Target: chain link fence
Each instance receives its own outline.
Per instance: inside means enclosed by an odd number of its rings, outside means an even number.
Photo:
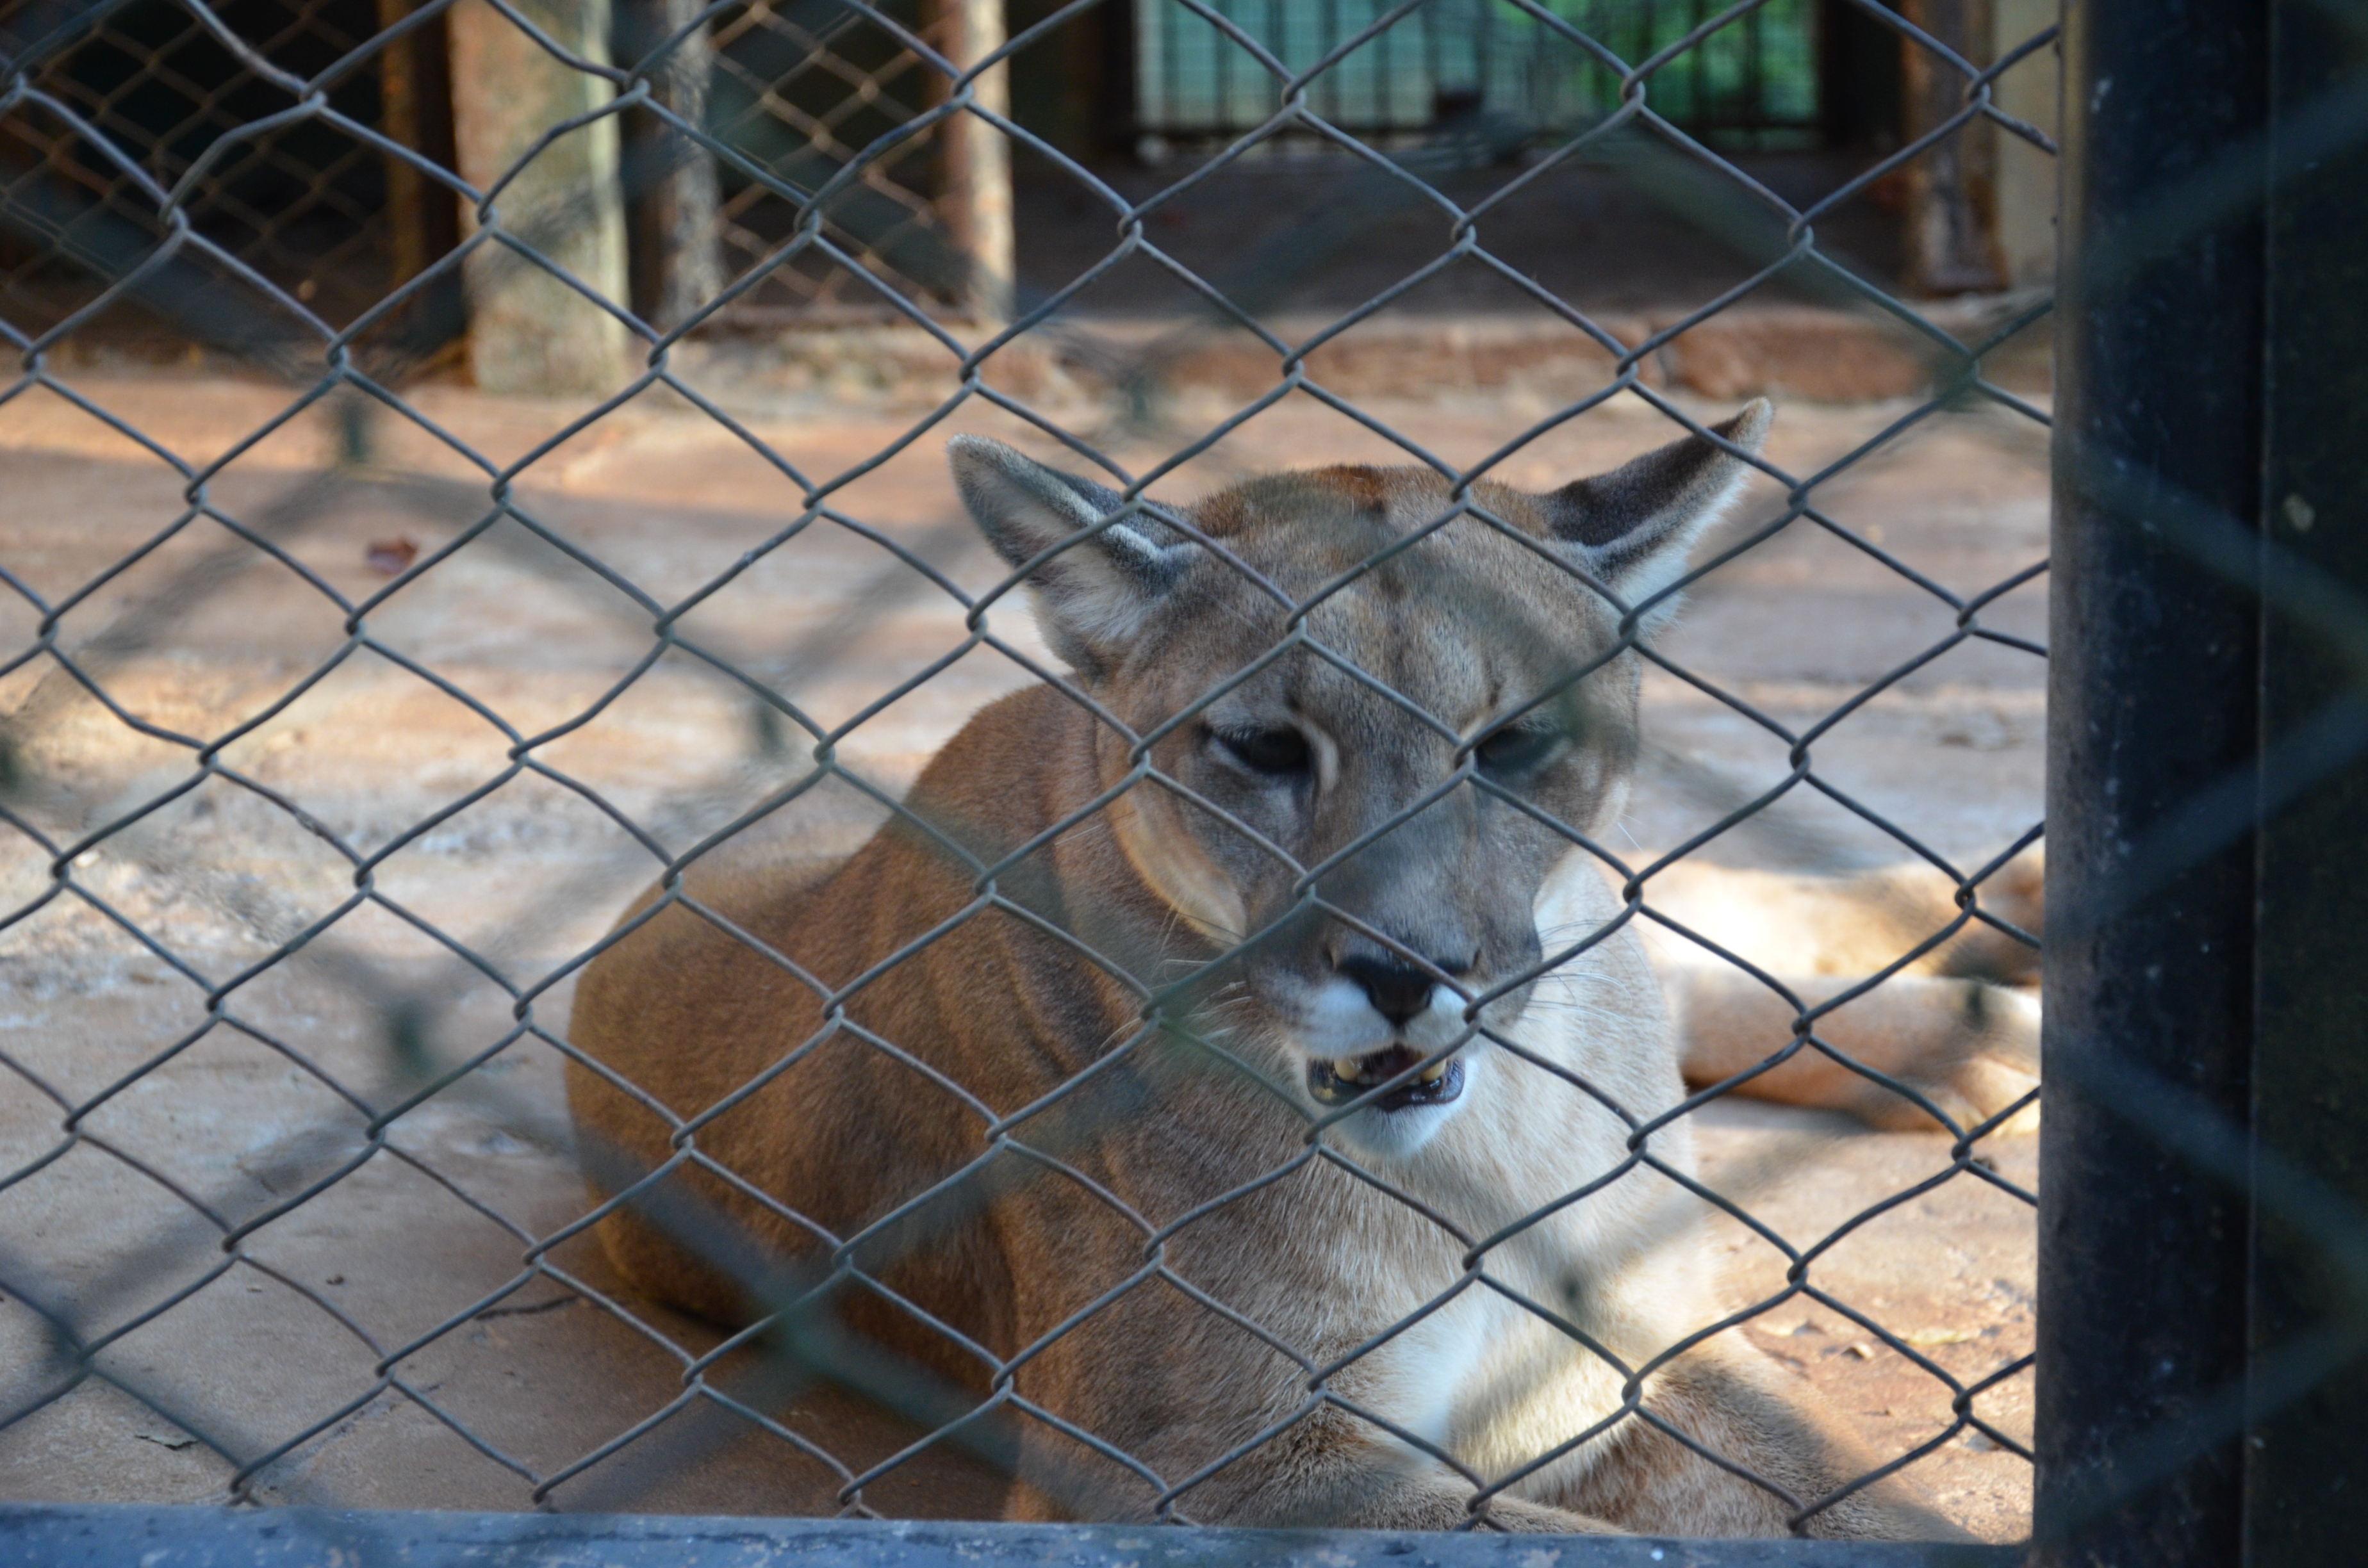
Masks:
[[[11,408],[170,496],[159,526],[72,530],[71,476],[25,458],[6,574],[9,1028],[0,1438],[27,1468],[108,1430],[150,1448],[158,1497],[347,1502],[386,1496],[348,1461],[454,1465],[465,1497],[632,1510],[752,1453],[798,1507],[848,1513],[1869,1536],[1957,1528],[1912,1493],[1937,1454],[2028,1459],[2029,1299],[2003,1278],[1969,1328],[1896,1322],[1882,1295],[1827,1286],[1836,1256],[1975,1187],[2026,1225],[2036,1066],[2036,821],[1937,840],[1820,759],[1954,658],[2037,662],[2038,558],[1975,581],[1885,540],[1905,451],[1940,427],[1975,430],[1971,472],[2044,453],[2046,399],[1992,371],[2047,315],[2044,290],[1939,310],[1819,246],[1827,218],[1968,147],[2055,150],[1998,93],[2055,32],[1955,47],[1907,14],[1864,8],[1949,107],[1816,194],[1796,199],[1660,112],[1661,93],[1793,11],[1744,4],[1669,32],[1510,0],[1484,11],[1601,89],[1477,153],[1463,119],[1379,149],[1331,116],[1424,5],[1334,19],[1314,56],[1197,0],[1132,8],[1137,24],[1197,29],[1258,93],[1262,115],[1146,195],[1007,113],[998,62],[1056,48],[1089,5],[1023,27],[835,0],[642,7],[641,52],[609,54],[591,6],[245,6],[156,0],[0,17]],[[1421,212],[1438,249],[1417,270],[1304,332],[1266,308],[1322,236],[1293,237],[1238,289],[1187,265],[1162,223],[1283,139],[1331,145],[1363,180],[1316,211]],[[1524,193],[1577,168],[1613,170],[1743,258],[1732,283],[1657,318],[1600,319],[1490,246]],[[1359,336],[1451,267],[1508,291],[1593,382],[1488,403],[1452,444],[1348,381]],[[1804,537],[1915,607],[1884,670],[1845,687],[1705,672],[1674,612]],[[935,355],[921,414],[875,403],[838,433],[715,389],[700,343],[860,301]],[[1855,422],[1712,394],[1687,350],[1770,293],[1872,331],[1914,384]],[[76,347],[132,312],[260,369],[199,409],[92,374]],[[1740,1099],[1793,1102],[1907,1131],[1878,1198],[1795,1229],[1838,1123],[1753,1142]],[[993,196],[1007,143],[1108,225],[1098,257],[1067,277],[1027,277]],[[531,124],[391,130],[386,69],[435,27]],[[1946,1415],[1869,1440],[1779,1339],[1924,1387]],[[1653,703],[1675,692],[1782,764],[1725,773],[1654,744]],[[460,332],[484,389],[518,346],[589,345],[593,392],[549,356],[531,417],[450,379]],[[1190,296],[1193,313],[1148,335],[1079,309],[1093,286],[1150,271]],[[1303,468],[1334,445],[1393,462],[1193,491],[1212,453]],[[1827,854],[1816,875],[1691,873],[1759,833]],[[1221,339],[1259,366],[1250,396],[1184,383],[1193,354]],[[586,1364],[521,1378],[514,1346],[564,1321]],[[753,462],[771,509],[700,505],[711,473]],[[467,214],[445,245],[387,232],[448,196]],[[956,444],[962,519],[936,477],[944,436],[977,427],[1028,444]],[[1963,155],[1916,212],[1980,210]],[[1936,775],[1987,744],[1941,726]],[[1760,650],[1816,639],[1807,610]],[[1750,1290],[1706,1284],[1745,1254]],[[1833,498],[1890,482],[1873,514]]]
[[[946,84],[914,45],[958,56],[963,49],[959,8],[883,8],[879,20],[841,7],[755,4],[710,22],[716,67],[706,123],[741,155],[723,164],[718,241],[726,272],[736,278],[756,270],[766,280],[736,301],[727,318],[746,328],[784,319],[892,319],[870,278],[886,283],[897,297],[939,312],[966,305],[966,274],[953,260],[969,193],[967,174],[945,138],[914,124],[942,100]],[[855,185],[833,204],[832,234],[853,261],[852,270],[809,253],[780,266],[772,259],[797,230],[812,195],[845,171]]]
[[[324,0],[309,6],[231,6],[222,13],[231,41],[180,7],[109,6],[73,50],[46,62],[39,83],[59,110],[11,115],[0,168],[12,214],[9,310],[17,320],[50,323],[92,297],[91,257],[108,266],[163,238],[152,189],[185,186],[176,210],[226,250],[310,301],[324,280],[346,296],[319,301],[324,314],[342,322],[385,290],[391,280],[372,263],[384,255],[390,237],[383,162],[364,143],[315,119],[250,131],[286,106],[278,83],[247,68],[246,48],[302,78],[318,74],[363,44],[378,27],[371,6]],[[381,125],[383,112],[375,74],[345,73],[328,93],[337,113],[365,125]],[[74,6],[17,6],[8,20],[15,41],[27,42],[72,17]],[[104,139],[107,153],[75,132],[79,123]]]
[[[4,174],[26,263],[9,268],[14,309],[25,322],[52,322],[92,298],[92,258],[112,264],[163,237],[145,184],[176,190],[174,210],[224,252],[299,297],[323,322],[348,324],[458,243],[455,199],[403,153],[458,168],[444,7],[392,0],[263,1],[213,7],[214,28],[176,5],[114,5],[28,79],[74,120],[38,111],[13,116]],[[724,272],[763,274],[712,325],[759,331],[785,321],[878,320],[893,313],[835,262],[804,254],[785,267],[769,259],[792,232],[807,198],[846,169],[857,187],[836,201],[831,232],[858,270],[939,313],[968,304],[951,250],[962,237],[967,171],[926,126],[902,136],[944,87],[907,41],[960,48],[960,8],[909,6],[871,17],[832,6],[743,5],[717,13],[680,42],[669,37],[701,8],[662,0],[630,0],[585,14],[599,23],[574,41],[602,61],[663,51],[650,89],[662,112],[620,111],[626,177],[640,221],[678,229],[640,236],[644,249],[666,249],[690,296],[714,294]],[[27,42],[72,19],[80,6],[30,4],[12,7],[12,31]],[[290,82],[319,80],[331,113],[276,122]],[[696,121],[723,156],[669,131],[666,115]],[[74,132],[77,123],[107,139],[102,153]],[[666,308],[655,295],[633,301],[655,317]],[[691,211],[672,213],[688,190]]]

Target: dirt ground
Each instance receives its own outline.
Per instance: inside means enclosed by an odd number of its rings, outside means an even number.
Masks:
[[[841,1396],[767,1387],[754,1366],[734,1370],[777,1432],[682,1396],[685,1368],[718,1334],[623,1297],[581,1242],[553,1252],[584,1289],[518,1279],[521,1251],[583,1213],[551,1047],[513,1034],[510,995],[388,907],[366,904],[239,994],[240,1031],[205,1032],[200,993],[118,918],[218,982],[347,905],[356,869],[290,813],[219,778],[185,792],[191,750],[125,722],[213,741],[225,763],[370,856],[375,891],[534,994],[536,1024],[564,1029],[569,982],[536,989],[603,930],[658,863],[598,801],[678,851],[799,778],[814,743],[689,651],[652,655],[651,611],[721,582],[676,622],[689,643],[793,697],[845,763],[892,795],[972,710],[1031,677],[965,634],[961,607],[887,548],[894,543],[973,592],[1000,575],[958,513],[940,452],[946,434],[978,429],[1056,457],[1043,433],[975,401],[868,468],[915,426],[912,410],[836,396],[741,405],[750,429],[808,477],[848,475],[823,517],[734,570],[801,515],[800,485],[717,422],[654,396],[565,435],[584,409],[428,386],[413,400],[427,424],[379,413],[362,467],[324,481],[339,425],[317,406],[237,447],[290,407],[287,391],[232,378],[81,371],[76,390],[209,473],[207,506],[270,543],[277,562],[206,515],[140,554],[184,510],[182,476],[97,418],[43,391],[0,407],[0,565],[63,611],[55,640],[122,711],[38,658],[6,677],[8,811],[58,845],[161,801],[73,863],[77,886],[0,930],[0,1266],[104,1347],[97,1363],[158,1408],[89,1381],[0,1432],[0,1497],[180,1501],[222,1496],[236,1469],[188,1434],[258,1462],[267,1498],[376,1506],[523,1508],[539,1476],[562,1509],[827,1512],[847,1479],[792,1442],[824,1442],[857,1472],[905,1439]],[[1716,569],[1662,646],[1672,662],[1796,733],[1903,665],[1908,672],[1815,741],[1816,777],[1866,812],[1806,788],[1697,852],[1727,864],[1841,871],[1910,859],[1914,843],[1965,867],[2000,852],[2039,817],[2044,679],[2030,653],[1976,641],[1914,663],[1954,633],[1960,610],[1898,568],[1966,599],[2042,560],[2047,529],[2044,447],[2004,416],[1949,414],[1924,419],[1815,491],[1821,515],[1899,566],[1806,519]],[[1816,1257],[1808,1280],[1968,1386],[2030,1351],[2033,1284],[2031,1210],[2001,1187],[1965,1172],[1854,1229]],[[1759,1106],[1702,1111],[1712,1182],[1798,1249],[1949,1165],[1949,1141]],[[1685,842],[1788,773],[1790,743],[1727,701],[1659,670],[1647,676],[1647,756],[1618,846],[1648,855]],[[1949,1427],[1950,1388],[1833,1308],[1793,1296],[1740,1331],[1831,1396],[1886,1455],[1905,1453]],[[1184,497],[1255,469],[1401,455],[1377,433],[1303,396],[1271,408],[1165,476],[1154,493]],[[2028,1529],[2028,1464],[1967,1431],[1913,1468],[1945,1510],[1993,1540]],[[1503,477],[1535,487],[1614,464],[1670,437],[1660,415],[1625,395],[1508,458]],[[1510,397],[1368,403],[1365,410],[1452,462],[1475,461],[1548,411]],[[1907,404],[1782,407],[1770,456],[1793,475],[1817,474],[1907,417]],[[1199,392],[1137,421],[1087,404],[1053,412],[1130,464],[1178,450],[1231,411]],[[961,1517],[993,1508],[991,1475],[951,1459],[898,1467],[862,1494],[880,1513]],[[505,520],[368,610],[361,642],[324,589],[361,603],[408,551],[426,561],[483,517],[489,479],[446,435],[503,469],[534,529]],[[33,1312],[0,1303],[0,1411],[41,1398],[59,1373]],[[765,829],[823,845],[858,841],[880,809],[836,784]],[[1726,1226],[1736,1305],[1782,1297],[1786,1260],[1764,1237]],[[51,857],[17,832],[0,843],[0,906],[40,903]],[[2029,1435],[2029,1370],[1984,1390],[1972,1409],[2019,1442]],[[2041,640],[2044,576],[1982,607],[1982,626]],[[2031,1138],[1988,1141],[1986,1168],[2028,1192],[2038,1177]],[[468,1079],[380,1121],[408,1085],[482,1055]],[[29,647],[41,613],[0,595],[0,651]],[[990,612],[996,634],[1042,653],[1017,604]],[[1743,539],[1779,499],[1765,484],[1721,541]],[[510,772],[509,746],[535,735],[542,771]],[[247,1263],[223,1267],[223,1230],[246,1226]]]

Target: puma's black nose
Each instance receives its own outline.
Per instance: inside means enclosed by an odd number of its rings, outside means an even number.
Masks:
[[[1402,1028],[1429,1006],[1434,983],[1429,974],[1394,957],[1356,955],[1341,959],[1336,966],[1338,973],[1362,987],[1372,1006],[1395,1028]]]

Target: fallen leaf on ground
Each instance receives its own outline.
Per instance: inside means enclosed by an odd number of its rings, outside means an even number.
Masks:
[[[1900,1335],[1907,1344],[1921,1347],[1941,1346],[1969,1342],[1977,1336],[1973,1331],[1958,1328],[1937,1327],[1909,1331]]]
[[[418,555],[418,545],[405,536],[390,540],[372,540],[365,551],[365,562],[370,569],[390,577],[398,575],[410,567]]]

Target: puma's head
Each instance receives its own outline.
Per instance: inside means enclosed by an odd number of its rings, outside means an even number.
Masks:
[[[1499,1031],[1520,1016],[1542,953],[1532,906],[1552,869],[1617,815],[1634,754],[1640,660],[1628,645],[1668,619],[1690,547],[1748,477],[1746,465],[1715,442],[1691,436],[1603,474],[1534,495],[1481,480],[1461,506],[1429,470],[1338,467],[1257,478],[1178,510],[1150,507],[977,437],[952,442],[951,463],[964,502],[1003,560],[1026,572],[1040,624],[1082,694],[1133,733],[1100,725],[1098,790],[1122,784],[1145,742],[1153,772],[1104,808],[1129,862],[1174,915],[1223,953],[1191,988],[1202,1028],[1292,1085],[1318,1114],[1362,1100],[1340,1129],[1376,1153],[1411,1153],[1452,1117],[1491,1051],[1466,1016]],[[1715,428],[1732,448],[1756,453],[1773,417],[1764,400]]]

